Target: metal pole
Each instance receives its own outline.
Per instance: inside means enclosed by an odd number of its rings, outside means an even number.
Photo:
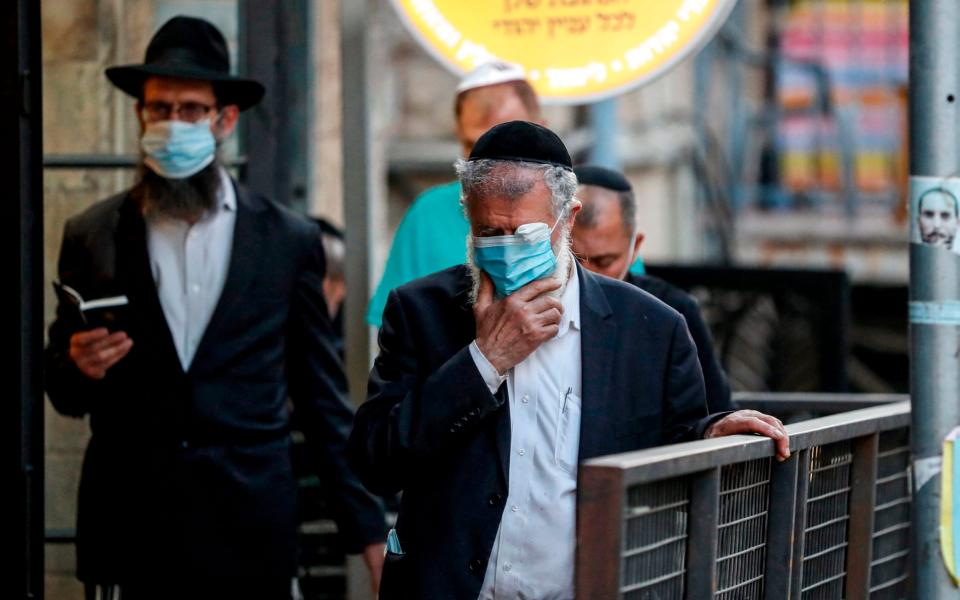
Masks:
[[[618,117],[618,104],[616,99],[607,99],[588,106],[588,118],[593,135],[593,144],[590,150],[589,159],[590,163],[613,169],[619,169],[621,163],[617,143],[617,133],[619,128]]]
[[[347,374],[352,400],[358,405],[364,401],[370,364],[369,329],[364,317],[370,294],[370,255],[372,235],[372,206],[374,193],[373,170],[373,145],[370,121],[370,111],[367,19],[369,2],[365,0],[346,0],[341,3],[342,38],[341,42],[342,60],[343,134],[343,183],[346,253],[347,300],[345,329]]]
[[[308,0],[285,0],[281,2],[266,2],[254,0],[242,0],[239,4],[240,26],[240,63],[244,74],[263,83],[267,90],[262,101],[245,114],[243,134],[248,161],[243,167],[243,181],[253,189],[280,203],[304,213],[307,209],[307,158],[309,109],[308,62]]]
[[[0,420],[3,424],[2,444],[3,478],[11,500],[4,514],[3,544],[6,557],[0,589],[4,598],[43,599],[44,539],[43,399],[41,370],[43,338],[43,216],[40,3],[34,0],[19,0],[3,4],[0,11],[0,139],[5,145],[5,160],[0,162],[0,174],[13,191],[7,205],[9,212],[3,222],[5,231],[3,253],[7,267],[4,271],[18,289],[16,315],[8,315],[2,337],[6,344],[5,381],[8,385]]]
[[[374,5],[368,0],[341,0],[341,20],[342,107],[343,189],[346,252],[345,263],[346,274],[345,331],[346,369],[350,394],[355,406],[365,401],[370,364],[370,331],[364,317],[370,296],[370,261],[372,233],[372,206],[374,195],[373,141],[371,131],[371,112],[368,19]],[[351,600],[370,597],[366,571],[358,567],[358,559],[352,557],[348,562],[348,596]]]
[[[955,177],[960,171],[960,128],[957,97],[960,91],[960,5],[955,0],[927,0],[910,3],[910,176]],[[950,324],[923,324],[911,322],[911,377],[912,417],[911,446],[915,477],[940,457],[943,437],[960,422],[960,361],[958,357],[958,326]],[[925,481],[919,477],[913,493],[912,551],[914,598],[929,600],[955,598],[957,593],[947,574],[939,545],[940,478],[938,473]],[[960,257],[946,249],[910,243],[910,303],[940,303],[960,299]]]

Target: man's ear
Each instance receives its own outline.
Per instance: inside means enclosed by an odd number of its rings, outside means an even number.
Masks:
[[[639,255],[639,250],[645,238],[643,233],[638,232],[634,238],[633,245],[633,249],[632,247],[634,259]]]
[[[224,141],[235,129],[239,119],[240,112],[237,105],[226,105],[220,109],[218,116],[211,126],[218,141]]]
[[[571,228],[574,226],[576,215],[580,211],[582,207],[582,203],[575,198],[570,203],[567,227]]]

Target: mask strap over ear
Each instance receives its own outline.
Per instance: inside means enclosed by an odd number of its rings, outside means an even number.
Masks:
[[[628,255],[624,272],[621,275],[620,279],[624,278],[630,270],[637,258],[637,254],[635,250],[637,237],[639,234],[638,228],[634,228],[629,240]]]
[[[572,201],[564,204],[561,210],[559,215],[550,230],[550,234],[552,235],[554,231],[560,222],[564,218],[567,213],[572,202]]]
[[[223,141],[220,135],[220,129],[223,125],[224,112],[222,108],[218,108],[215,116],[212,120],[212,124],[214,127],[214,136],[218,146]]]

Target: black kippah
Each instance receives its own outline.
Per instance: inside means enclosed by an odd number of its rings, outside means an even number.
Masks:
[[[599,166],[593,165],[578,165],[574,169],[579,184],[584,185],[592,185],[618,192],[627,192],[632,191],[632,186],[623,174],[619,172]]]
[[[527,162],[548,164],[572,170],[572,161],[566,148],[558,136],[550,130],[534,123],[523,121],[510,121],[491,128],[477,140],[467,161],[486,159]]]

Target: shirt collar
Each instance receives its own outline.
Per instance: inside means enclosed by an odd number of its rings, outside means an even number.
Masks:
[[[557,337],[564,336],[571,327],[579,331],[580,329],[580,301],[579,274],[575,262],[571,260],[570,267],[571,271],[560,299],[563,307],[563,315],[559,327]]]

